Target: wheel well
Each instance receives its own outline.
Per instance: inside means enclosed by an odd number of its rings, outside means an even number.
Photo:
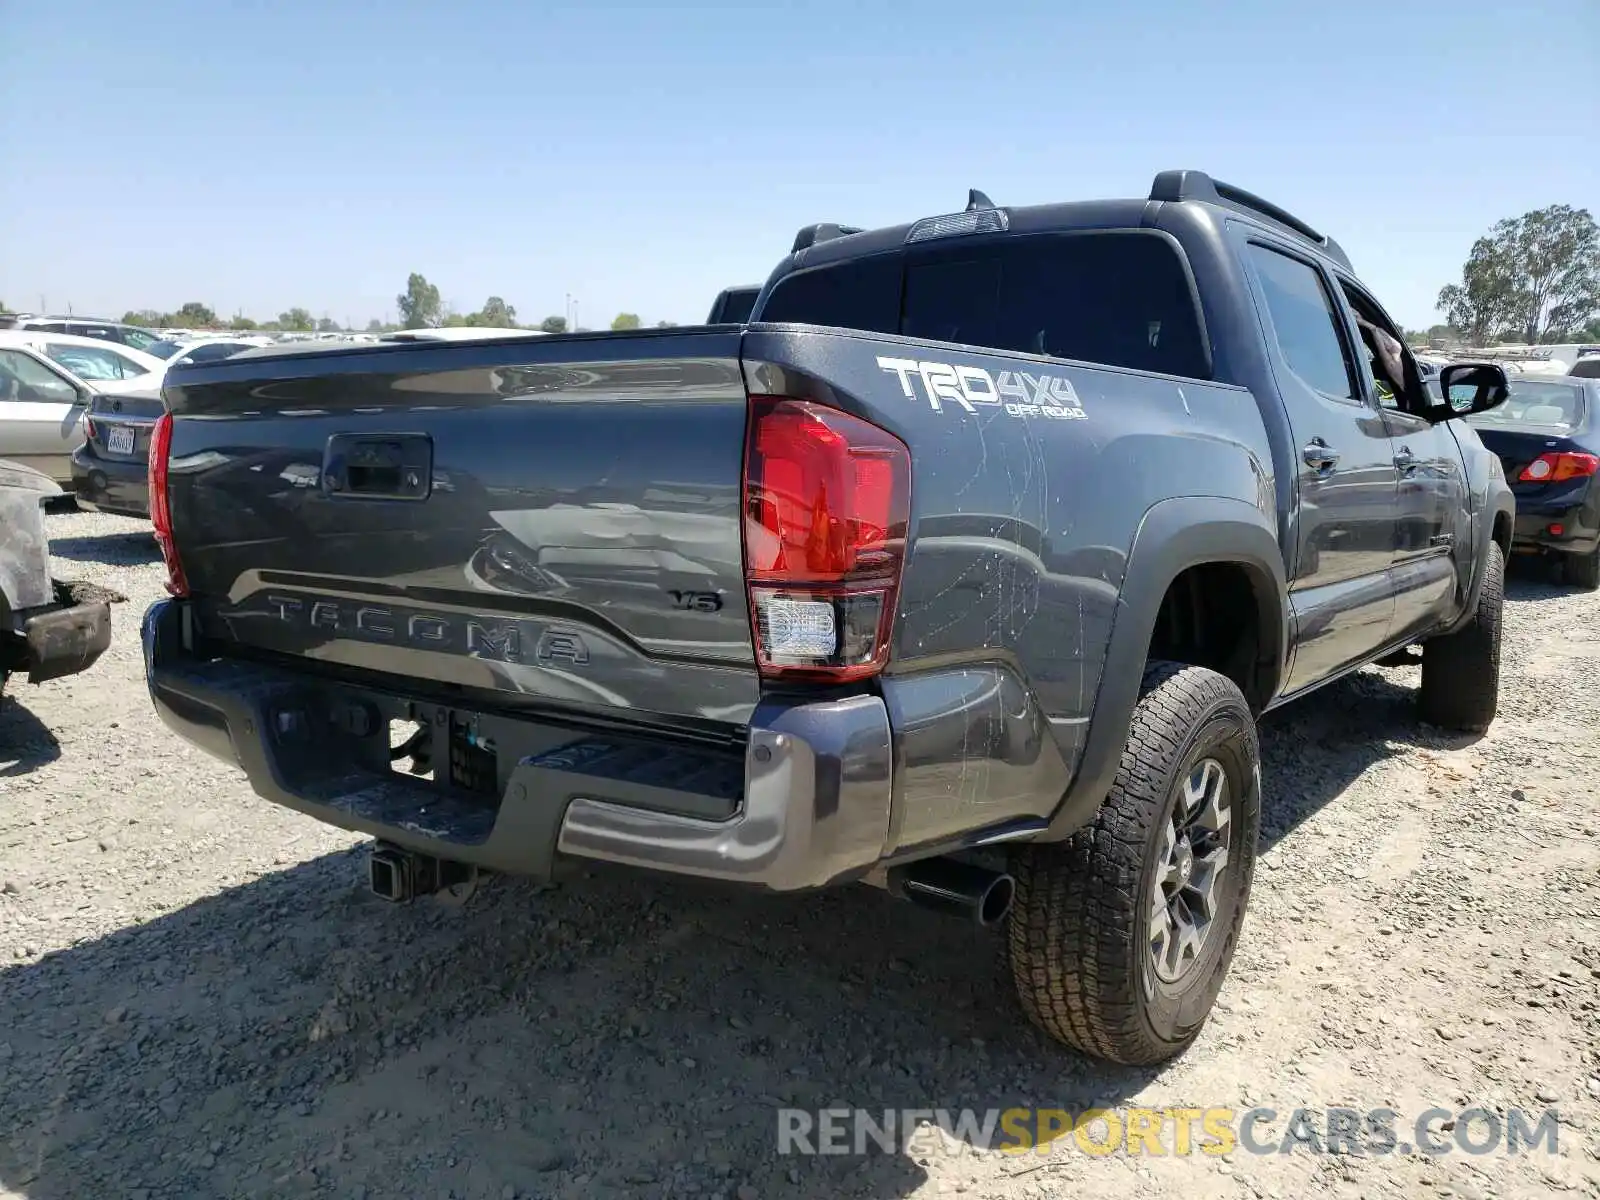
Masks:
[[[1258,583],[1248,568],[1234,562],[1203,563],[1186,569],[1171,582],[1159,608],[1148,657],[1203,666],[1227,676],[1238,685],[1254,712],[1260,712],[1275,691],[1279,652],[1277,627],[1262,603]]]
[[[1501,512],[1496,514],[1492,530],[1492,539],[1500,546],[1503,556],[1509,559],[1511,552],[1512,524],[1511,516]]]

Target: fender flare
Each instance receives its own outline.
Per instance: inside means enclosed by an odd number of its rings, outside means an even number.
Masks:
[[[1485,574],[1484,569],[1488,548],[1493,540],[1494,525],[1500,516],[1505,516],[1508,532],[1506,544],[1502,549],[1509,566],[1509,545],[1515,529],[1516,513],[1515,494],[1502,482],[1498,488],[1491,488],[1476,535],[1471,582],[1461,614],[1458,619],[1440,631],[1439,635],[1447,635],[1465,626],[1475,617]]]
[[[1127,738],[1160,605],[1171,583],[1186,569],[1208,563],[1240,564],[1249,575],[1262,620],[1259,701],[1263,704],[1277,694],[1285,677],[1290,641],[1286,573],[1274,523],[1254,505],[1241,500],[1205,496],[1173,498],[1159,502],[1146,511],[1135,534],[1118,598],[1096,698],[1074,774],[1041,840],[1062,840],[1091,821],[1111,788]]]

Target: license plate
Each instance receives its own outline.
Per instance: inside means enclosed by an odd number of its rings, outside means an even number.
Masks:
[[[108,450],[113,453],[124,454],[133,454],[135,444],[135,431],[128,427],[109,427],[107,435]]]

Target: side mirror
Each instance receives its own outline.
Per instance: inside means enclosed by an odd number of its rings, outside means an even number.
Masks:
[[[1433,420],[1440,421],[1472,415],[1490,410],[1505,402],[1509,393],[1508,379],[1503,367],[1490,363],[1459,363],[1441,368],[1439,375],[1439,392],[1444,400],[1428,414]]]

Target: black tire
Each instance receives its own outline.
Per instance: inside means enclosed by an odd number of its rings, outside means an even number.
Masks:
[[[1600,590],[1600,547],[1585,554],[1571,554],[1564,557],[1563,564],[1563,574],[1566,581],[1570,584],[1588,591]]]
[[[1066,841],[1018,847],[1012,858],[1017,890],[1010,917],[1009,959],[1021,1003],[1029,1018],[1049,1035],[1087,1054],[1122,1064],[1154,1064],[1176,1057],[1194,1041],[1209,1014],[1229,966],[1247,904],[1253,872],[1260,815],[1259,750],[1254,719],[1242,694],[1229,678],[1200,667],[1153,661],[1148,667],[1114,783],[1095,821]],[[1228,881],[1196,960],[1172,983],[1157,977],[1152,946],[1152,893],[1164,853],[1165,833],[1185,781],[1207,758],[1220,764],[1229,787],[1228,865],[1218,876]]]
[[[1422,721],[1448,729],[1466,732],[1484,732],[1492,722],[1497,712],[1504,585],[1504,557],[1498,544],[1490,542],[1484,567],[1485,575],[1474,616],[1466,625],[1447,635],[1433,637],[1424,641],[1419,706]]]

